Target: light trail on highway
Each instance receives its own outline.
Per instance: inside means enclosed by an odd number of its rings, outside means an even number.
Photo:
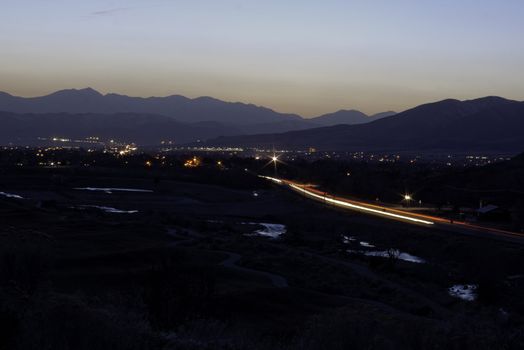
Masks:
[[[405,220],[428,225],[433,225],[434,222],[426,220],[419,219],[404,215],[388,212],[384,210],[380,210],[371,208],[364,206],[351,203],[346,201],[335,199],[317,194],[293,184],[289,184],[290,187],[309,196],[316,198],[335,205],[349,208],[389,217],[397,219]]]
[[[312,187],[312,185],[306,185],[283,179],[260,175],[258,176],[279,185],[285,185],[294,191],[299,193],[307,197],[335,206],[349,209],[408,223],[432,227],[436,227],[455,230],[459,229],[484,233],[511,238],[524,239],[524,234],[489,227],[481,226],[466,222],[458,221],[452,221],[444,218],[428,215],[408,212],[392,208],[354,200],[333,196]]]

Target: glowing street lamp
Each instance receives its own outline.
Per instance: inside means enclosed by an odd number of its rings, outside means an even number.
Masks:
[[[406,203],[407,206],[410,206],[410,204],[413,199],[412,195],[408,194],[404,194],[403,199]]]
[[[279,156],[276,155],[276,154],[272,154],[274,155],[270,158],[270,162],[267,164],[269,164],[273,163],[275,176],[276,176],[277,172],[277,164],[279,161]]]

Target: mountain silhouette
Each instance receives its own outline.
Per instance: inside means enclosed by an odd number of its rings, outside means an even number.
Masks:
[[[518,152],[524,150],[524,103],[496,97],[486,97],[479,99],[464,101],[450,99],[422,105],[398,114],[360,125],[341,125],[275,134],[232,137],[210,140],[207,144],[222,145],[235,145],[265,147],[269,146],[292,149],[302,149],[313,147],[322,150],[368,151],[372,150],[391,151],[438,151],[442,150],[467,151]]]
[[[214,137],[232,135],[242,132],[216,122],[181,123],[170,117],[156,115],[131,113],[104,114],[84,113],[80,114],[60,113],[34,114],[20,114],[9,112],[0,112],[0,141],[5,144],[10,143],[21,145],[35,145],[41,143],[36,139],[41,138],[63,137],[75,139],[83,139],[87,137],[96,136],[106,140],[113,139],[128,142],[132,142],[142,145],[159,145],[162,140],[171,140],[177,143],[189,143]]]
[[[62,90],[45,96],[29,98],[16,97],[5,93],[0,95],[0,110],[21,113],[99,113],[103,114],[124,113],[139,113],[163,115],[172,117],[182,122],[217,121],[222,123],[244,125],[295,120],[303,120],[299,115],[279,113],[267,108],[250,104],[226,102],[210,97],[201,97],[193,99],[178,95],[163,97],[151,97],[147,98],[133,97],[111,93],[104,95],[91,88],[77,90],[76,89]]]
[[[363,124],[389,116],[394,115],[396,112],[385,112],[381,113],[371,116],[369,116],[357,110],[340,110],[333,113],[326,114],[310,119],[310,121],[321,126],[329,126],[341,124],[346,124],[350,125]]]
[[[18,113],[33,113],[106,114],[128,113],[161,115],[171,117],[180,122],[187,123],[193,123],[207,121],[217,122],[224,126],[228,126],[242,134],[272,133],[306,129],[332,124],[318,123],[311,119],[307,119],[295,114],[280,113],[267,108],[251,104],[226,102],[210,97],[200,97],[193,99],[178,95],[173,95],[165,97],[133,97],[112,93],[104,95],[91,88],[71,89],[58,91],[46,96],[27,98],[13,96],[4,92],[0,92],[0,111],[6,111]],[[340,121],[340,123],[354,123],[349,119]],[[373,119],[359,119],[358,122],[370,121]]]

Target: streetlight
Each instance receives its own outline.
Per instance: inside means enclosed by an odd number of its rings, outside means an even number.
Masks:
[[[404,198],[403,196],[405,203],[406,201],[406,205],[409,206],[410,204],[410,203],[413,199],[412,195],[408,194],[404,194]]]
[[[276,177],[277,175],[277,164],[279,161],[278,157],[276,154],[272,154],[274,155],[272,156],[270,162],[272,162],[274,166],[274,173]]]

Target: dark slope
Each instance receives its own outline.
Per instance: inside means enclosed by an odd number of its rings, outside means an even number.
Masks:
[[[173,140],[179,143],[192,142],[222,135],[229,135],[238,134],[239,131],[216,122],[180,123],[172,118],[158,115],[129,113],[109,114],[69,114],[63,113],[41,114],[19,114],[8,112],[0,112],[0,144],[13,143],[23,145],[34,145],[38,137],[53,137],[58,136],[70,138],[83,138],[92,136],[150,145],[159,144],[161,140]]]
[[[456,171],[437,176],[430,176],[424,183],[423,193],[426,198],[442,203],[454,203],[476,208],[482,203],[484,205],[493,204],[509,210],[515,225],[512,230],[518,231],[524,228],[524,152],[510,160],[482,167],[471,167],[461,171]]]
[[[496,97],[487,97],[470,101],[447,100],[419,106],[401,113],[363,125],[343,125],[277,134],[222,138],[210,141],[209,144],[222,145],[267,146],[302,149],[311,146],[324,150],[364,150],[417,151],[421,150],[496,151],[518,152],[524,148],[524,103]]]
[[[310,119],[310,121],[321,126],[330,126],[342,124],[354,125],[368,123],[385,117],[390,116],[395,114],[395,112],[385,112],[376,114],[372,116],[369,116],[357,110],[341,110],[334,113],[331,113]]]
[[[437,178],[433,181],[442,187],[460,188],[465,190],[474,192],[479,191],[478,195],[487,197],[496,195],[503,196],[507,195],[507,192],[512,192],[519,195],[521,200],[524,200],[524,153],[521,153],[510,160],[481,167],[473,167],[460,172]]]
[[[369,117],[373,120],[377,120],[383,118],[392,116],[398,113],[394,111],[385,111],[387,112],[383,112],[372,115]]]
[[[365,114],[357,110],[340,110],[333,113],[326,114],[310,119],[313,122],[319,125],[324,126],[329,126],[341,124],[358,124],[365,123],[372,120],[367,120],[369,117]]]

